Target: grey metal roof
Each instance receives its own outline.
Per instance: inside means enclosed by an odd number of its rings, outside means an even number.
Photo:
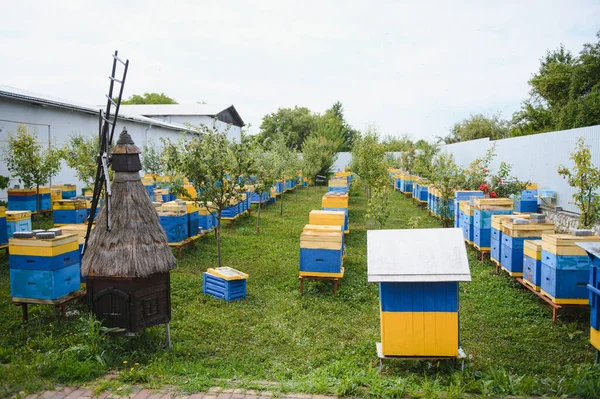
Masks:
[[[454,228],[436,229],[373,230],[368,230],[367,235],[367,250],[368,282],[432,282],[455,281],[471,281],[469,265],[462,230]]]
[[[4,85],[0,85],[0,97],[8,98],[16,100],[23,101],[81,112],[97,115],[99,111],[102,107],[80,103],[51,96],[44,94],[36,93],[25,90]],[[179,131],[190,131],[189,128],[182,124],[162,121],[135,114],[129,114],[123,110],[123,105],[119,113],[119,119],[132,121],[162,127]]]
[[[131,114],[147,116],[147,117],[156,116],[202,116],[215,117],[219,118],[224,113],[230,113],[234,122],[233,124],[237,126],[244,126],[244,123],[236,109],[232,104],[145,104],[122,105],[121,109]]]

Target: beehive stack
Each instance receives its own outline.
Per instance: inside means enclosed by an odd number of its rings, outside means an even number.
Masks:
[[[216,226],[216,212],[214,208],[209,206],[209,210],[205,206],[201,206],[198,210],[199,218],[199,226],[202,230],[203,233],[213,231]]]
[[[334,177],[330,179],[329,178],[328,187],[328,191],[332,192],[348,192],[349,186],[348,177],[343,176],[345,177]]]
[[[337,177],[346,177],[349,183],[351,183],[353,179],[353,175],[351,171],[339,171],[335,173],[336,178]],[[396,173],[398,173],[401,171],[398,169],[392,169],[388,170],[391,176],[392,176]],[[393,172],[393,171],[397,171],[398,172]]]
[[[469,200],[472,198],[479,198],[484,196],[484,192],[477,190],[459,190],[455,192],[455,196],[453,201],[454,227],[458,228],[462,228],[462,217],[460,211],[460,201],[465,200]]]
[[[178,203],[174,203],[166,204],[166,203],[156,208],[158,214],[160,219],[160,223],[167,236],[168,242],[180,242],[188,238],[188,226],[187,205],[184,203]]]
[[[501,263],[502,268],[508,272],[512,277],[519,277],[523,275],[524,247],[525,240],[530,240],[542,237],[543,234],[552,234],[556,231],[553,223],[532,223],[527,219],[519,217],[515,217],[507,220],[503,221],[502,236]]]
[[[87,204],[90,201],[80,200],[61,200],[53,202],[53,216],[55,225],[59,226],[66,224],[77,224],[84,223],[88,216],[89,212]]]
[[[9,243],[10,287],[13,301],[19,301],[23,299],[56,300],[78,290],[80,286],[80,261],[77,236],[73,234],[67,234],[48,239],[28,238],[10,238]]]
[[[491,248],[491,221],[492,215],[507,214],[512,214],[514,203],[512,199],[502,198],[474,198],[473,201],[474,206],[473,215],[473,243],[474,247],[481,251],[489,251]]]
[[[217,268],[210,268],[204,273],[203,286],[203,293],[222,299],[226,300],[227,302],[235,300],[244,299],[246,296],[246,281],[249,275],[229,267],[219,267]]]
[[[414,181],[416,177],[409,174],[402,174],[401,176],[400,187],[400,191],[406,194],[411,193],[413,188]]]
[[[39,187],[39,191],[37,195],[39,196],[39,210],[42,211],[47,211],[52,210],[52,206],[51,193],[50,187]]]
[[[468,244],[473,244],[473,214],[474,208],[468,200],[460,201],[460,205],[459,205],[462,217],[462,227],[464,239]]]
[[[522,191],[520,195],[516,198],[514,202],[515,210],[519,212],[523,212],[530,213],[537,212],[538,208],[537,194],[538,196],[537,184],[530,184],[527,189]]]
[[[523,282],[530,286],[536,291],[540,291],[541,281],[541,272],[542,240],[525,240],[523,247]]]
[[[36,189],[8,189],[8,211],[25,211],[36,212]]]
[[[314,229],[303,231],[300,238],[300,269],[299,276],[304,277],[343,277],[343,234],[339,231],[325,231]]]
[[[600,237],[595,235],[585,236],[578,236],[567,234],[547,234],[542,236],[542,256],[540,292],[555,303],[560,304],[574,304],[585,305],[589,303],[587,287],[591,262],[585,250],[576,245],[579,242],[600,242]]]
[[[8,238],[12,237],[15,232],[27,232],[32,230],[31,213],[30,211],[6,211],[6,229]]]
[[[221,217],[224,220],[232,220],[238,217],[240,213],[240,207],[239,203],[240,203],[239,199],[231,199],[229,205],[222,210]]]
[[[422,179],[418,182],[418,186],[415,199],[416,198],[420,203],[425,203],[425,205],[428,201],[428,196],[429,182],[426,180]]]
[[[341,192],[328,192],[323,196],[322,201],[322,210],[327,211],[339,211],[344,213],[344,223],[343,228],[344,232],[349,232],[348,221],[348,194]]]
[[[490,259],[499,266],[501,265],[502,257],[502,236],[503,222],[516,215],[492,215],[491,229],[490,250]],[[526,214],[519,214],[518,216],[526,219],[530,217]]]
[[[56,189],[61,191],[62,193],[62,198],[60,199],[71,199],[76,197],[77,195],[76,189],[76,185],[70,184],[63,184],[61,185],[54,185],[53,184],[52,189]]]
[[[7,224],[6,213],[6,209],[4,206],[0,206],[0,246],[4,246],[4,245],[8,244]]]
[[[590,316],[590,343],[598,350],[600,350],[600,246],[598,242],[592,242],[582,242],[577,244],[578,246],[586,251],[590,259],[590,276],[587,288],[589,292]]]

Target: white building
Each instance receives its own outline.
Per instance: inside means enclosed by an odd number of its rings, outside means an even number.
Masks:
[[[97,136],[99,128],[99,111],[105,107],[88,105],[6,86],[0,85],[0,147],[6,147],[8,134],[15,132],[18,124],[26,124],[31,131],[36,132],[40,143],[50,146],[63,146],[69,135],[78,133]],[[161,136],[175,141],[187,134],[196,134],[185,123],[193,125],[212,124],[215,117],[218,128],[225,130],[229,124],[228,136],[233,139],[239,139],[243,122],[233,106],[189,105],[158,105],[147,108],[163,109],[151,118],[142,115],[142,106],[121,106],[115,132],[116,137],[125,126],[140,149],[149,139],[159,145]],[[52,184],[63,184],[72,183],[77,184],[78,191],[84,184],[76,180],[74,171],[63,163],[60,173],[52,179]],[[9,176],[5,162],[0,160],[0,175]],[[7,200],[6,191],[0,191],[0,199]],[[11,179],[10,185],[20,184],[17,179]],[[174,114],[169,114],[168,109],[173,110]]]

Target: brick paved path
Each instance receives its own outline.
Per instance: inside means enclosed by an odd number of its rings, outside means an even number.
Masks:
[[[146,389],[138,386],[133,386],[131,392],[126,395],[116,392],[104,392],[97,397],[92,390],[82,387],[57,387],[56,389],[26,396],[26,399],[112,399],[120,398],[137,399],[229,399],[258,399],[260,398],[271,399],[274,393],[267,391],[259,391],[239,389],[227,389],[216,387],[211,388],[206,392],[201,392],[188,395],[178,392],[176,388],[165,388],[157,390]],[[336,399],[338,396],[330,396],[303,394],[279,394],[276,396],[288,399]]]

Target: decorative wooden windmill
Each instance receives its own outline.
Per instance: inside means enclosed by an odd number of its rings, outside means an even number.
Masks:
[[[169,343],[168,325],[171,316],[170,297],[170,270],[176,267],[176,261],[168,244],[167,237],[160,224],[160,220],[140,178],[141,163],[139,157],[140,151],[124,128],[111,154],[110,149],[128,62],[122,62],[115,51],[112,77],[107,106],[100,133],[100,153],[98,159],[98,170],[91,213],[95,212],[103,187],[105,187],[105,198],[96,221],[96,226],[90,234],[92,220],[90,220],[82,260],[82,274],[88,277],[87,285],[90,310],[105,326],[117,328],[122,332],[132,334],[154,325],[167,324],[167,338]],[[118,60],[126,66],[122,81],[114,79],[115,64]],[[122,84],[118,101],[112,101],[112,91],[114,81]],[[115,172],[112,185],[109,180],[108,166]],[[113,104],[116,108],[113,119],[107,117]]]

